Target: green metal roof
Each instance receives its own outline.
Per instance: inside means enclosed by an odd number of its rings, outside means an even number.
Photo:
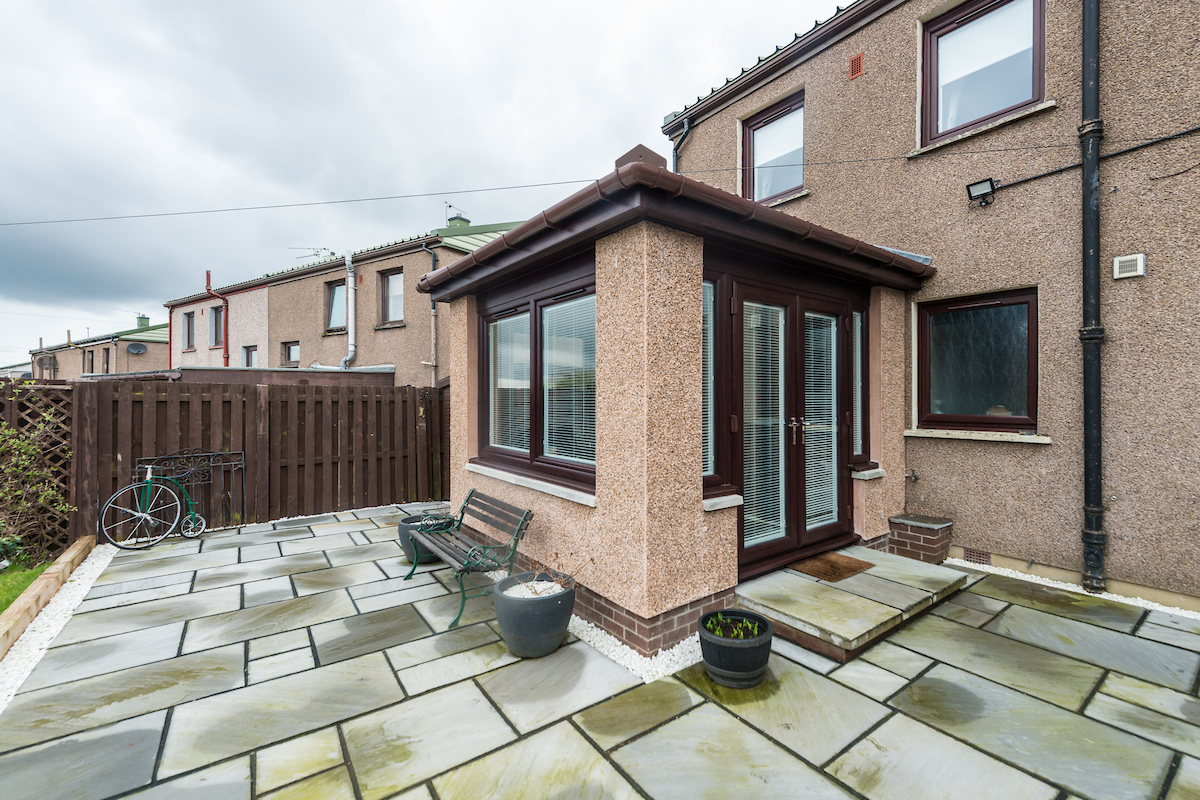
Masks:
[[[76,347],[116,340],[123,341],[134,341],[148,343],[169,343],[169,323],[161,323],[161,324],[100,335],[92,336],[74,341],[68,344],[66,342],[37,349],[31,349],[30,353],[41,352],[47,352],[70,347]]]

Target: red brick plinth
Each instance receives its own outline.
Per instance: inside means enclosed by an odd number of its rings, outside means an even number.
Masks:
[[[888,537],[887,552],[931,563],[939,563],[947,558],[952,536],[953,522],[949,519],[910,514],[889,518],[890,530]]]

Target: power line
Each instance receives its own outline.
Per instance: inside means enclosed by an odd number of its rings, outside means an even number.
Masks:
[[[112,318],[106,318],[67,317],[61,316],[32,314],[8,311],[0,309],[0,316],[6,315],[27,317],[56,319],[70,321],[100,322],[116,324]]]

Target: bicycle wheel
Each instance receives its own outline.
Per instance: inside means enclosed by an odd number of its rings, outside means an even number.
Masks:
[[[206,529],[206,521],[204,517],[195,513],[189,513],[184,515],[180,523],[179,530],[183,537],[190,538],[195,538],[200,536]]]
[[[179,497],[170,486],[157,482],[141,481],[121,489],[106,502],[100,514],[100,530],[106,540],[122,549],[142,549],[154,544],[171,533],[179,522],[182,507]]]

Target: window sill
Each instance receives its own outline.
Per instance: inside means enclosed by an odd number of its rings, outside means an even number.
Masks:
[[[183,353],[193,353],[197,352],[196,348],[192,347],[194,348],[186,348],[181,351]]]
[[[300,363],[296,362],[285,362],[280,364],[280,368],[298,368]]]
[[[882,468],[858,471],[851,470],[850,477],[854,480],[860,480],[865,481],[878,479],[886,476],[886,471]]]
[[[916,149],[906,154],[906,158],[913,158],[994,129],[1009,123],[1046,110],[1059,107],[1056,100],[1047,100],[1029,108],[1019,111],[980,127],[967,131],[945,140]]]
[[[703,511],[708,512],[729,508],[738,507],[744,505],[744,499],[742,495],[738,494],[733,494],[709,498],[704,498],[702,502],[703,506]]]
[[[214,350],[223,350],[223,344],[219,343],[214,345],[210,345],[208,349],[211,351]]]
[[[336,330],[327,330],[323,333],[323,337],[342,336],[348,335],[346,329],[338,329]]]
[[[374,330],[378,331],[390,329],[398,329],[406,327],[406,323],[403,321],[394,321],[390,322],[386,322],[375,326]]]
[[[926,429],[911,429],[904,432],[905,437],[1005,442],[1025,444],[1050,445],[1052,441],[1050,436],[1024,434],[1009,432],[970,431]]]
[[[514,485],[547,494],[592,508],[596,508],[596,499],[595,495],[568,488],[534,478],[478,464],[468,463],[463,466],[466,471],[492,478]]]
[[[761,205],[769,208],[773,208],[796,199],[802,198],[811,195],[810,189],[803,189],[795,193],[787,194],[761,202]]]

